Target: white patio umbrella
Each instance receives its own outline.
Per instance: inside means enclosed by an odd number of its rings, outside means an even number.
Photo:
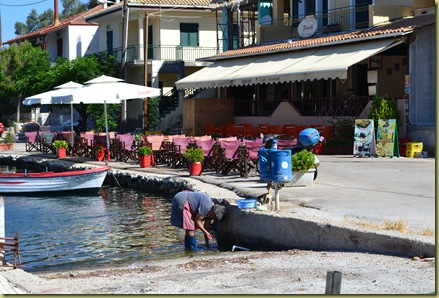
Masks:
[[[86,104],[104,104],[104,109],[106,129],[106,138],[107,148],[109,148],[108,123],[106,104],[119,104],[123,100],[139,98],[156,97],[161,95],[161,90],[157,88],[154,88],[141,85],[126,83],[121,79],[103,75],[101,76],[86,82],[83,87],[71,90],[66,94],[58,96],[52,96],[52,104],[77,104],[81,103]]]
[[[57,86],[52,90],[24,98],[23,103],[24,105],[45,104],[52,104],[52,96],[58,96],[66,94],[71,93],[71,91],[75,89],[83,86],[84,85],[71,81],[68,82],[61,85]],[[73,144],[73,104],[71,104],[71,144]]]
[[[25,98],[22,103],[25,105],[44,104],[52,104],[51,100],[53,95],[54,96],[63,95],[66,93],[66,90],[71,90],[80,87],[84,85],[71,81],[68,82],[58,86],[54,87],[54,89],[49,91],[38,94],[31,96]]]

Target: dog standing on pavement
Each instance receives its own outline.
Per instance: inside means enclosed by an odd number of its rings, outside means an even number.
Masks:
[[[272,210],[273,208],[272,200],[272,196],[269,190],[268,192],[264,194],[257,197],[257,202],[258,202],[263,206],[267,207],[267,210]]]

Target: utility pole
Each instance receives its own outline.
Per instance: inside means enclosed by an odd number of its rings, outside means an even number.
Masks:
[[[121,68],[121,73],[122,77],[126,82],[126,59],[127,43],[128,35],[129,15],[128,4],[128,0],[124,0],[122,11],[123,21],[122,43],[122,47]]]
[[[122,79],[126,82],[127,78],[126,77],[126,61],[128,36],[129,16],[128,0],[124,0],[122,11],[123,22],[122,43],[121,69],[121,73]],[[123,100],[121,104],[121,122],[126,124],[126,117],[127,119],[126,110],[126,100]]]
[[[2,20],[1,16],[2,12],[1,13],[2,5],[2,1],[0,0],[0,49],[4,48],[2,46]]]
[[[144,21],[144,82],[145,86],[148,86],[148,54],[149,38],[149,34],[148,29],[149,31],[148,17],[149,17],[146,12],[145,14]],[[147,113],[148,113],[147,104],[148,99],[143,100],[143,128],[145,132],[147,129],[147,124],[148,120]]]

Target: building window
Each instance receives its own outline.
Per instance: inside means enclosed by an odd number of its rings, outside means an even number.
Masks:
[[[57,57],[62,57],[63,55],[63,40],[62,38],[58,38],[57,41]]]
[[[199,44],[199,34],[198,30],[199,26],[198,24],[190,23],[180,23],[180,45],[183,46],[188,46],[197,47]]]
[[[113,30],[112,32],[111,30],[106,32],[107,40],[107,54],[109,55],[113,55]]]

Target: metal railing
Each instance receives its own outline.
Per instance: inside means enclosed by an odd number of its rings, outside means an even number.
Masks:
[[[368,96],[356,96],[351,98],[341,97],[334,97],[314,98],[298,99],[294,100],[290,99],[286,100],[249,100],[247,101],[235,100],[235,116],[270,116],[281,102],[287,101],[294,105],[296,109],[300,112],[302,116],[358,116],[363,111],[370,99]]]
[[[349,6],[337,8],[325,11],[321,11],[315,12],[314,17],[317,21],[317,29],[316,34],[345,31],[352,31],[357,29],[369,27],[368,5],[362,6]],[[307,16],[305,15],[300,15],[294,18],[290,18],[273,20],[272,25],[277,26],[297,27],[300,22]]]
[[[153,45],[148,46],[148,60],[180,61],[193,62],[200,58],[209,57],[215,55],[219,52],[216,47],[197,47],[175,46]],[[144,49],[143,45],[131,45],[127,47],[127,54],[126,61],[128,62],[137,60],[144,61]],[[116,57],[116,60],[120,62],[122,55],[122,48],[116,48],[107,54]]]

